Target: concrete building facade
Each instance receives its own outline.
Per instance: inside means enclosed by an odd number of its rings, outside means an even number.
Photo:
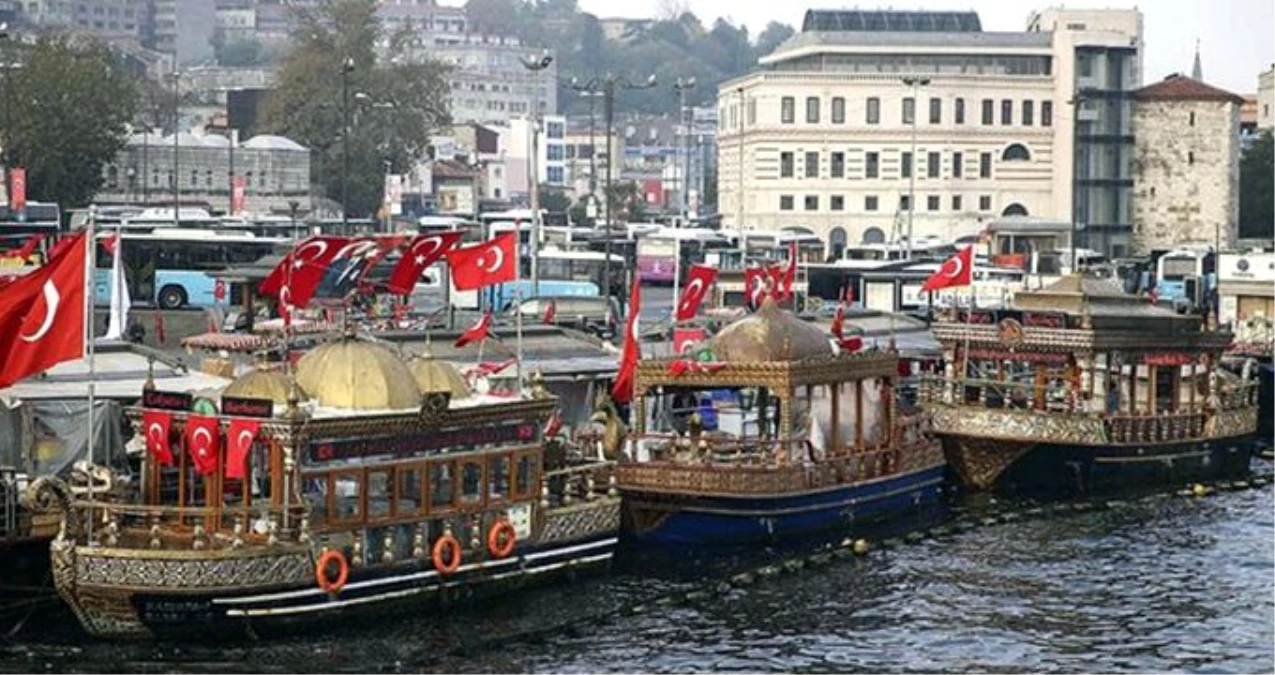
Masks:
[[[1127,94],[1141,82],[1142,16],[1137,10],[1049,10],[1033,14],[1023,32],[984,32],[974,12],[807,11],[802,31],[760,62],[752,72],[721,84],[718,92],[717,169],[718,203],[724,227],[769,230],[790,226],[810,227],[831,245],[902,238],[911,226],[914,238],[930,235],[953,239],[978,232],[989,219],[1005,215],[1026,215],[1060,219],[1079,218],[1094,248],[1102,246],[1119,255],[1127,249],[1130,228],[1128,160],[1132,145]],[[1074,116],[1069,101],[1079,100],[1081,113]]]
[[[1135,140],[1134,163],[1133,253],[1143,255],[1192,243],[1219,244],[1224,249],[1234,246],[1238,232],[1240,138],[1239,134],[1241,97],[1179,74],[1134,92],[1133,131]]]
[[[503,123],[511,118],[529,114],[534,102],[538,102],[541,114],[555,114],[557,110],[557,64],[553,62],[536,76],[523,65],[521,60],[537,61],[544,56],[543,50],[523,46],[516,38],[508,37],[434,32],[421,32],[410,40],[398,55],[402,58],[420,60],[431,59],[443,62],[454,69],[449,73],[451,113],[455,122],[488,124]]]
[[[1257,97],[1257,129],[1261,131],[1275,129],[1275,63],[1259,74]]]

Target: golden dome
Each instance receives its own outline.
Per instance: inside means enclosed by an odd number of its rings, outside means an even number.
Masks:
[[[451,363],[435,359],[432,355],[422,355],[413,357],[406,362],[408,367],[423,395],[440,391],[451,393],[449,397],[453,400],[463,399],[471,395],[471,391],[465,379]]]
[[[768,299],[757,312],[727,326],[708,343],[715,360],[726,362],[764,362],[791,361],[830,356],[834,354],[828,335],[814,325],[796,318],[790,313],[779,308],[773,300]]]
[[[415,379],[405,363],[394,351],[380,344],[347,338],[319,346],[306,353],[296,365],[297,380],[301,387],[324,407],[366,410],[420,408],[422,395]]]
[[[232,381],[222,392],[222,396],[263,399],[268,399],[279,405],[286,405],[292,386],[292,378],[282,370],[262,368],[258,367],[244,374]],[[307,398],[303,389],[299,394],[300,401]]]

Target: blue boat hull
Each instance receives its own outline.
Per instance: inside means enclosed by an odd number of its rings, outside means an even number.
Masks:
[[[843,485],[789,495],[736,497],[633,491],[624,491],[622,535],[627,539],[660,545],[730,545],[751,543],[812,534],[820,531],[876,524],[922,510],[939,502],[946,466],[940,464],[927,468],[848,485]]]

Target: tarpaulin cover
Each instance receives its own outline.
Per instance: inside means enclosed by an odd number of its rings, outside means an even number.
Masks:
[[[88,404],[83,400],[24,401],[11,408],[0,403],[0,466],[13,467],[34,476],[55,475],[65,478],[74,462],[88,458]],[[118,472],[128,472],[124,448],[123,413],[120,403],[113,401],[96,401],[94,423],[95,433],[93,464],[108,466]]]

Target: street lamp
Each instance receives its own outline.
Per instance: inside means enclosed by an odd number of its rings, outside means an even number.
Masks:
[[[539,58],[530,60],[519,57],[520,63],[533,74],[533,88],[529,135],[531,146],[528,162],[528,168],[530,199],[530,206],[532,213],[532,235],[531,258],[532,295],[538,298],[540,289],[539,250],[541,239],[541,219],[538,190],[539,186],[537,163],[538,159],[538,136],[540,128],[540,73],[552,63],[553,57],[545,50]]]
[[[350,119],[348,80],[349,74],[355,70],[353,57],[347,56],[343,59],[341,75],[342,85],[342,111],[343,121],[342,144],[342,173],[341,178],[342,200],[342,234],[349,234],[348,211],[348,186]]]
[[[739,96],[739,109],[737,133],[738,159],[738,191],[736,197],[737,225],[738,231],[738,245],[741,252],[746,255],[747,249],[747,240],[744,231],[744,203],[743,199],[744,185],[744,160],[745,156],[743,131],[745,119],[745,92],[743,86],[738,86],[736,92]]]
[[[387,131],[386,146],[386,159],[382,161],[385,168],[385,177],[383,183],[383,207],[386,211],[384,226],[387,234],[390,230],[390,210],[389,195],[387,190],[389,183],[389,178],[392,168],[392,162],[389,158],[391,151]],[[360,91],[353,94],[356,102],[369,105],[372,109],[387,110],[393,110],[395,106],[394,102],[384,101],[376,101],[369,94]]]
[[[912,91],[911,142],[911,164],[909,170],[908,206],[906,240],[906,260],[912,260],[913,243],[913,216],[916,209],[915,196],[915,178],[918,166],[917,155],[917,120],[919,112],[918,97],[918,87],[930,85],[929,77],[913,76],[906,76],[901,79],[904,85],[911,87]]]
[[[656,76],[652,73],[643,84],[635,84],[624,77],[609,72],[601,77],[595,77],[582,84],[573,76],[571,83],[572,88],[577,91],[602,92],[604,97],[604,109],[607,156],[604,191],[606,196],[604,201],[606,230],[605,247],[605,260],[603,266],[603,292],[611,295],[611,279],[610,275],[612,246],[612,203],[613,199],[612,184],[612,146],[614,95],[616,86],[632,90],[654,88],[657,83]],[[622,281],[620,297],[623,303],[624,290]]]
[[[300,204],[296,199],[288,201],[288,203],[292,229],[293,233],[294,244],[300,240],[299,233],[297,229],[297,215]]]
[[[689,218],[690,203],[689,198],[689,176],[691,125],[693,121],[687,121],[687,110],[685,102],[685,92],[695,86],[695,77],[686,78],[678,77],[673,86],[678,97],[679,107],[679,124],[683,125],[685,146],[685,150],[681,182],[683,226]]]
[[[180,74],[174,63],[174,70],[168,75],[173,85],[173,145],[174,149],[173,168],[173,195],[174,199],[173,210],[173,227],[180,227],[180,207],[181,203],[180,194],[180,102],[179,84]]]

